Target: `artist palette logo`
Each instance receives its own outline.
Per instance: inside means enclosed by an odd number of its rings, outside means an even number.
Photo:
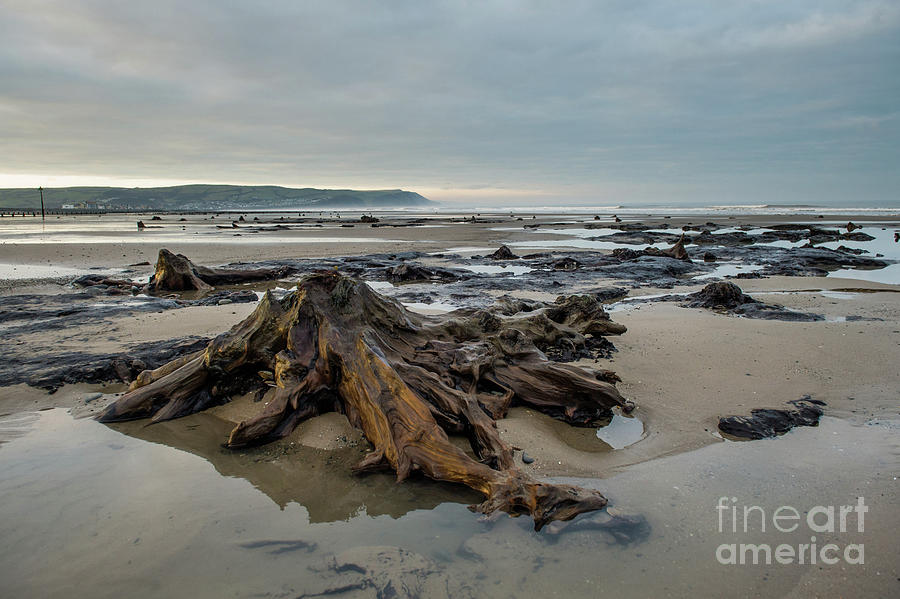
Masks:
[[[869,509],[863,497],[858,497],[853,505],[818,505],[802,510],[787,504],[771,510],[755,505],[741,505],[736,497],[720,497],[715,508],[717,515],[717,530],[719,534],[738,538],[738,542],[723,542],[716,548],[715,557],[723,565],[793,564],[800,565],[834,565],[840,562],[852,565],[865,564],[865,546],[859,541],[859,535],[865,532],[865,516]],[[739,542],[742,535],[762,536],[772,542],[754,543]],[[818,535],[827,535],[829,542],[825,542]],[[848,542],[840,543],[841,535],[845,536]],[[802,542],[796,542],[798,535],[803,537]]]

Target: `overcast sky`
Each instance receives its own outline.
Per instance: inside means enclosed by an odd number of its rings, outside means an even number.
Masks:
[[[889,206],[900,202],[900,3],[805,0],[552,2],[478,1],[439,2],[155,0],[149,2],[0,0],[0,183],[1,187],[79,184],[149,185],[188,182],[261,183],[294,186],[412,189],[436,200],[487,203],[699,204],[818,203]]]

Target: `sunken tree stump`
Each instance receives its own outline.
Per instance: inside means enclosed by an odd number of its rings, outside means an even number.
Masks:
[[[148,286],[150,291],[206,291],[221,285],[231,285],[264,280],[273,280],[293,274],[296,270],[289,267],[271,268],[239,269],[212,268],[196,265],[183,254],[175,254],[166,249],[160,249],[154,273],[151,277]]]
[[[608,501],[597,491],[540,482],[515,467],[512,448],[500,438],[494,421],[504,417],[511,406],[525,405],[575,425],[589,425],[610,415],[612,407],[634,408],[615,388],[616,375],[609,371],[596,372],[550,361],[539,348],[560,344],[583,345],[587,335],[621,334],[625,327],[612,322],[594,298],[587,296],[560,297],[554,305],[502,299],[490,310],[461,310],[440,318],[409,313],[400,303],[376,293],[368,285],[331,271],[306,276],[293,291],[280,300],[267,293],[251,316],[214,339],[205,350],[183,356],[155,370],[142,372],[128,391],[98,418],[105,422],[149,417],[154,422],[180,417],[226,401],[242,381],[258,381],[261,369],[274,372],[274,386],[268,390],[258,414],[234,427],[225,445],[234,448],[269,442],[287,435],[303,420],[328,411],[339,411],[363,432],[374,448],[355,468],[356,473],[391,468],[400,482],[417,471],[435,480],[462,483],[484,494],[485,501],[471,509],[486,513],[497,511],[532,515],[537,530],[550,521],[570,519],[581,513],[603,508]],[[447,434],[467,436],[475,459],[452,443]]]

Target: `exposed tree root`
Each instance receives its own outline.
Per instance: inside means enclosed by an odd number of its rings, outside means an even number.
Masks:
[[[260,369],[274,372],[274,386],[265,395],[260,413],[234,427],[226,446],[241,447],[281,439],[305,419],[329,411],[340,411],[363,432],[374,448],[354,469],[358,472],[392,468],[400,482],[417,471],[433,479],[460,483],[482,492],[486,501],[472,509],[487,513],[500,510],[513,514],[530,513],[537,529],[554,520],[564,520],[606,506],[606,499],[597,491],[539,482],[514,466],[512,449],[499,436],[495,422],[514,405],[526,405],[574,425],[588,425],[609,415],[612,407],[633,408],[614,387],[615,375],[609,371],[595,372],[549,361],[539,347],[584,346],[587,335],[621,334],[626,328],[611,321],[595,299],[585,295],[561,298],[551,305],[503,299],[492,310],[459,311],[442,318],[416,315],[364,284],[334,272],[311,274],[300,282],[296,291],[277,301],[268,293],[249,317],[212,341],[205,350],[185,356],[155,370],[143,372],[124,395],[99,418],[104,422],[149,417],[155,422],[180,417],[228,400],[236,381],[258,379]],[[466,435],[475,459],[451,442],[447,433]]]

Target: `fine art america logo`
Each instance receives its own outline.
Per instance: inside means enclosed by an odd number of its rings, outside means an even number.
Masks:
[[[864,543],[824,543],[816,535],[830,535],[864,533],[865,515],[868,510],[863,497],[858,497],[855,505],[836,505],[812,507],[802,515],[801,511],[785,504],[769,512],[763,507],[754,505],[738,505],[738,498],[720,497],[716,506],[719,533],[732,535],[751,534],[764,534],[776,541],[783,541],[777,537],[792,533],[809,533],[809,542],[793,543],[782,542],[768,543],[721,543],[716,550],[716,559],[723,565],[765,564],[834,565],[841,561],[854,565],[865,563]]]

